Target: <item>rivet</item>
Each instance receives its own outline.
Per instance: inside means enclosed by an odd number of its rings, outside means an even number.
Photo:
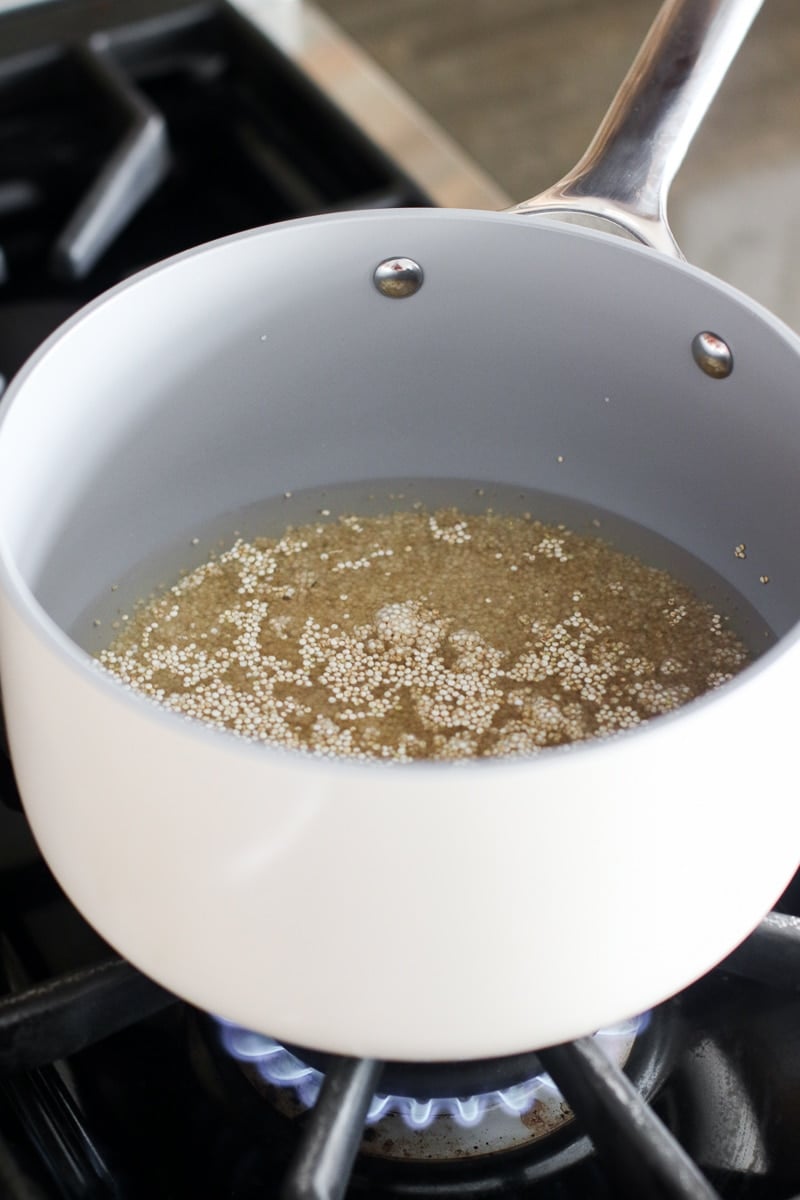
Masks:
[[[728,344],[718,335],[709,331],[704,331],[697,334],[693,339],[691,349],[695,361],[702,371],[711,377],[720,379],[728,377],[733,369],[733,354]]]
[[[405,298],[416,293],[421,286],[424,278],[423,270],[418,263],[408,257],[399,257],[385,259],[375,269],[373,276],[374,283],[379,292],[383,295],[390,298]]]

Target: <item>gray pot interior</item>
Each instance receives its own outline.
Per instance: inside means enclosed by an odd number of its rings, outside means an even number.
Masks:
[[[217,540],[256,531],[260,504],[272,497],[366,480],[459,480],[508,485],[551,495],[535,515],[584,525],[597,507],[627,518],[685,549],[721,576],[780,636],[800,612],[800,577],[795,532],[800,504],[800,356],[793,336],[735,294],[698,273],[619,240],[540,221],[491,215],[414,212],[326,218],[229,240],[149,274],[89,311],[20,382],[0,442],[4,479],[3,528],[15,561],[47,612],[89,649],[107,642],[113,613],[205,557]],[[393,254],[413,257],[425,268],[420,293],[404,300],[385,299],[371,284],[374,265]],[[717,381],[701,373],[690,354],[692,338],[705,328],[727,339],[736,361],[731,378]],[[286,513],[294,521],[313,514],[317,494]],[[380,494],[379,484],[340,499]]]

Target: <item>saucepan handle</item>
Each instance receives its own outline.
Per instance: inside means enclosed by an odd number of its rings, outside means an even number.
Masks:
[[[675,258],[683,258],[667,222],[666,204],[669,188],[696,131],[764,0],[666,0],[588,149],[576,166],[551,188],[509,210],[519,214],[573,212],[604,218],[625,229],[636,239]]]

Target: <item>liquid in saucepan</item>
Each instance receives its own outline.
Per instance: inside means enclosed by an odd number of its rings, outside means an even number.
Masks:
[[[217,529],[190,539],[200,559],[165,589],[117,614],[113,641],[98,652],[101,664],[123,682],[169,708],[248,738],[315,754],[396,761],[530,755],[551,746],[619,733],[678,707],[731,679],[771,638],[758,614],[703,564],[664,540],[628,522],[552,496],[473,483],[401,481],[290,494],[237,515],[234,531]],[[137,595],[134,571],[122,595]]]

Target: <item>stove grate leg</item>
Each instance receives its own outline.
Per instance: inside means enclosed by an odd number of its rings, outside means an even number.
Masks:
[[[638,1200],[719,1200],[718,1194],[619,1067],[608,1058],[594,1039],[589,1037],[538,1052],[542,1063],[584,1127],[616,1186],[615,1196]]]
[[[800,991],[800,918],[779,912],[770,912],[759,924],[750,936],[719,965],[719,969],[788,991]]]
[[[346,1192],[352,1168],[363,1134],[365,1119],[383,1069],[383,1063],[369,1059],[341,1058],[334,1059],[327,1072],[316,1105],[311,1113],[303,1138],[288,1171],[281,1193],[281,1200],[342,1200]]]

